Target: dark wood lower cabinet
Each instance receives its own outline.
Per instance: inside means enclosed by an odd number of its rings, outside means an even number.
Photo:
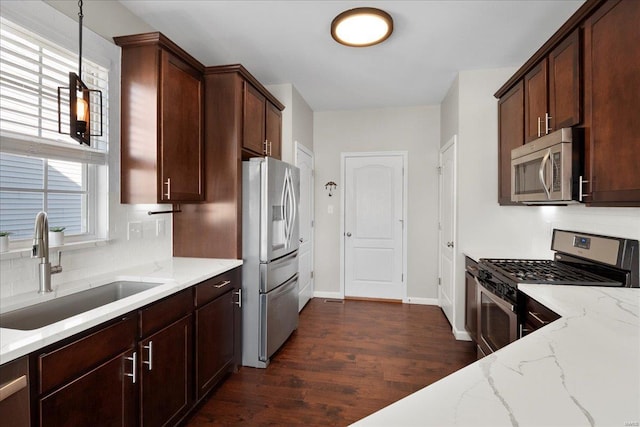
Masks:
[[[25,356],[0,366],[0,424],[4,427],[27,427],[31,425],[30,411],[29,378],[29,366],[28,357]]]
[[[4,426],[6,410],[19,410],[27,416],[26,421],[12,415],[8,426],[169,426],[179,424],[195,406],[196,402],[202,399],[231,372],[237,369],[241,356],[241,266],[166,298],[35,352],[14,363],[24,363],[23,372],[32,365],[30,375],[34,384],[25,388],[26,397],[18,405],[14,397],[9,408],[0,401],[0,425]],[[14,361],[0,366],[0,385],[19,375],[12,370]]]
[[[141,425],[146,426],[174,425],[189,411],[191,403],[191,386],[192,316],[189,315],[159,331],[139,343],[138,348],[140,360],[140,379]]]
[[[135,368],[133,364],[133,349],[116,356],[57,390],[45,396],[39,400],[39,426],[136,426],[135,410],[136,412],[135,387],[132,377],[126,375],[131,374]]]
[[[235,335],[233,318],[234,312],[234,290],[229,291],[202,307],[196,310],[196,330],[197,348],[196,361],[197,399],[199,400],[227,374],[234,361],[234,335]]]

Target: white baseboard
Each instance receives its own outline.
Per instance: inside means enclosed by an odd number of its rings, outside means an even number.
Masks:
[[[423,298],[413,297],[410,297],[403,299],[403,303],[422,305],[432,305],[439,306],[439,303],[437,298]]]
[[[472,341],[471,337],[467,331],[465,330],[462,331],[455,328],[454,327],[452,331],[456,340],[468,341]]]
[[[313,297],[318,298],[343,299],[344,299],[340,292],[334,292],[318,291],[314,291],[313,296]]]

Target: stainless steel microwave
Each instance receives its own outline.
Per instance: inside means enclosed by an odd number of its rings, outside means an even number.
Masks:
[[[511,201],[529,204],[562,204],[577,203],[582,201],[582,194],[583,146],[581,129],[563,128],[517,148],[513,149],[511,153]]]

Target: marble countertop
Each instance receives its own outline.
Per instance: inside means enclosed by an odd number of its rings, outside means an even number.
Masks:
[[[640,421],[640,289],[544,285],[518,285],[521,290],[562,316],[562,318],[419,391],[357,422],[355,426],[552,426],[638,426]]]
[[[8,362],[45,346],[66,338],[123,314],[139,308],[243,264],[241,260],[227,259],[172,258],[162,262],[158,262],[118,271],[65,284],[64,288],[46,295],[40,295],[35,292],[1,300],[0,305],[0,312],[5,312],[102,285],[113,281],[122,280],[148,282],[157,282],[162,283],[150,289],[123,299],[77,315],[38,329],[26,331],[0,328],[0,365]]]

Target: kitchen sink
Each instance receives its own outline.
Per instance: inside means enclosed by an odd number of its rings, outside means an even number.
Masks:
[[[123,281],[116,281],[104,285],[52,300],[9,312],[0,314],[0,328],[23,330],[30,330],[37,329],[73,316],[125,298],[152,288],[163,283],[149,282]]]

